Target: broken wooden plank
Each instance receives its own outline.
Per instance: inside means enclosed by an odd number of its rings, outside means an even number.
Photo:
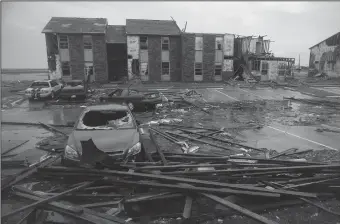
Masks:
[[[63,135],[68,137],[69,136],[65,133],[47,124],[41,123],[43,122],[38,122],[41,126],[50,131],[62,134]]]
[[[228,168],[232,166],[232,164],[184,164],[182,165],[177,165],[159,166],[150,166],[136,167],[136,170],[155,170],[172,169],[177,169],[192,168],[209,167],[210,167]]]
[[[205,135],[207,136],[213,136],[215,134],[223,132],[223,130],[217,130],[219,131],[214,131],[208,134]],[[204,138],[202,137],[204,136],[200,136],[200,137],[197,138],[199,139]]]
[[[28,142],[30,141],[28,140],[27,140],[22,143],[13,147],[8,149],[1,153],[1,156],[3,156],[17,148],[18,148],[23,145],[27,143]]]
[[[112,182],[122,183],[130,185],[136,185],[154,187],[165,188],[188,193],[191,192],[201,192],[219,194],[230,195],[228,194],[243,195],[253,196],[274,197],[280,197],[280,194],[273,193],[269,192],[260,192],[252,191],[240,190],[236,190],[224,188],[214,188],[200,187],[188,186],[184,186],[173,184],[162,184],[153,182],[135,181],[118,180],[113,178],[109,178]]]
[[[43,199],[31,204],[20,208],[3,215],[2,216],[1,218],[4,219],[16,214],[20,212],[28,209],[33,208],[46,203],[56,200],[67,194],[72,193],[79,190],[87,187],[94,183],[92,182],[85,182],[85,183],[79,186],[68,190],[48,198]]]
[[[54,157],[52,156],[47,157],[43,160],[35,164],[33,164],[29,167],[18,173],[14,176],[12,177],[10,181],[2,183],[1,187],[1,191],[3,191],[7,189],[11,186],[26,178],[31,175],[37,171],[38,167],[40,167],[40,168],[48,165],[54,162],[61,157],[62,154],[60,154]]]
[[[282,189],[292,189],[300,187],[303,187],[316,184],[321,183],[322,183],[335,180],[339,180],[340,178],[340,177],[336,177],[338,178],[331,178],[323,180],[316,181],[310,182],[299,184],[294,185],[290,186],[286,186]]]
[[[184,128],[199,129],[207,130],[212,131],[220,131],[220,129],[210,128],[205,127],[201,127],[187,126],[183,125],[171,124],[161,123],[158,125],[163,126],[175,127]]]
[[[228,147],[221,145],[213,143],[215,142],[211,142],[204,140],[195,138],[188,136],[167,131],[166,133],[188,139],[194,141],[201,143],[206,144],[219,148],[229,150],[236,152],[240,152],[238,150],[234,148]]]
[[[278,224],[278,223],[268,219],[255,213],[248,210],[229,201],[223,199],[214,195],[202,193],[202,195],[210,199],[235,211],[252,219],[261,223],[270,224]]]
[[[253,147],[238,143],[233,142],[229,140],[217,138],[217,137],[207,135],[183,129],[178,129],[184,132],[188,132],[187,133],[199,135],[202,139],[204,137],[208,138],[222,142],[232,145],[235,145],[250,149],[263,152],[264,150]],[[199,139],[201,138],[197,138],[195,139]]]
[[[123,201],[126,203],[133,203],[145,201],[160,200],[162,200],[172,198],[183,197],[183,194],[177,193],[167,192],[163,192],[161,193],[150,193],[146,195],[138,195],[131,198],[127,198]]]
[[[82,207],[87,208],[91,208],[106,207],[114,205],[118,205],[122,200],[116,200],[114,201],[100,202],[96,203],[86,204],[79,205]]]
[[[295,148],[292,148],[285,150],[280,153],[277,154],[269,158],[270,159],[278,158],[279,157],[288,153],[297,151],[299,149]]]
[[[168,163],[163,153],[158,144],[157,144],[155,139],[151,130],[149,130],[150,136],[151,141],[153,142],[159,155],[160,155],[163,165],[167,165]]]
[[[123,222],[117,222],[106,219],[101,217],[96,214],[89,214],[87,209],[85,208],[84,207],[83,212],[79,213],[75,213],[68,210],[69,206],[70,208],[70,203],[64,204],[60,202],[50,202],[44,205],[43,204],[43,209],[48,209],[59,213],[68,216],[87,222],[89,222],[93,224],[110,224],[125,223]],[[24,198],[33,200],[38,201],[42,199],[43,197],[35,195],[36,194],[32,195],[26,193],[14,192],[13,194]],[[57,204],[54,203],[59,203]]]
[[[187,100],[183,97],[182,96],[182,100],[186,103],[191,105],[195,107],[208,114],[211,114],[211,112],[206,110],[203,108],[192,102]]]
[[[329,209],[312,201],[307,199],[303,197],[297,197],[301,200],[318,208],[328,213],[333,215],[340,216],[340,213],[332,211]],[[283,189],[284,185],[279,184],[265,181],[260,181],[275,189]],[[296,189],[291,189],[294,190]]]
[[[192,184],[197,184],[203,186],[218,187],[235,189],[240,190],[247,190],[252,191],[273,193],[289,195],[298,195],[306,197],[316,197],[316,194],[310,193],[290,191],[278,190],[274,191],[259,187],[245,186],[218,182],[210,181],[206,181],[189,178],[176,177],[157,174],[133,173],[121,171],[107,170],[82,169],[76,168],[54,167],[49,167],[47,168],[41,168],[40,170],[50,171],[55,172],[62,171],[62,170],[66,171],[65,174],[69,174],[73,172],[77,172],[74,174],[82,174],[86,173],[88,175],[92,174],[96,174],[101,177],[106,176],[117,176],[130,177],[143,178],[163,181],[167,181]],[[259,168],[254,170],[263,169],[263,168]]]
[[[191,215],[191,214],[193,199],[191,196],[186,196],[185,201],[185,203],[182,216],[183,216],[184,219],[189,219]]]

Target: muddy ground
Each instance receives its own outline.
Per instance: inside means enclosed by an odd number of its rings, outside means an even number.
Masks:
[[[294,147],[301,149],[313,149],[314,151],[295,158],[305,158],[309,161],[340,161],[339,149],[340,143],[339,133],[315,131],[324,124],[340,127],[340,116],[338,107],[309,104],[296,101],[286,100],[282,97],[293,97],[301,99],[332,98],[336,103],[340,96],[339,87],[290,87],[273,89],[269,87],[261,87],[253,89],[234,87],[222,84],[188,84],[172,84],[170,86],[152,85],[137,86],[146,90],[159,90],[170,102],[176,93],[195,89],[196,94],[186,98],[202,109],[186,104],[180,103],[165,103],[155,111],[135,113],[136,119],[142,123],[143,130],[147,132],[150,125],[166,131],[166,126],[157,126],[159,122],[201,127],[224,128],[226,133],[217,137],[228,139],[255,147],[268,149],[273,154]],[[2,104],[2,121],[13,122],[42,122],[50,124],[66,124],[71,121],[75,121],[80,113],[86,106],[91,104],[103,93],[110,91],[110,87],[98,88],[87,102],[70,105],[52,105],[45,102],[29,102],[22,97],[22,92],[27,84],[16,84],[12,82],[13,88],[9,87],[2,96],[5,103]],[[66,140],[63,136],[54,134],[40,127],[30,126],[24,126],[2,125],[2,148],[9,148],[24,141],[29,140],[28,142],[12,151],[6,160],[19,160],[24,159],[32,164],[53,149],[62,148]],[[310,206],[298,205],[259,213],[279,223],[338,223],[338,217],[333,217]],[[200,199],[196,201],[194,210],[192,223],[254,223],[247,218],[236,215],[224,216],[229,212],[209,201]],[[167,218],[165,214],[161,217],[153,217],[155,223],[180,223],[183,202],[179,202],[178,207],[172,212],[170,208],[166,211],[172,214],[172,218]],[[23,181],[35,190],[45,191],[63,184],[57,181],[53,184],[49,181],[30,184],[36,180],[29,178]],[[19,207],[26,203],[13,198],[7,198],[3,194],[2,199],[2,211],[5,212]],[[198,153],[227,154],[225,150],[210,146],[197,143],[189,143],[199,147]],[[156,140],[163,151],[181,151],[178,146],[157,135]],[[321,202],[327,207],[339,211],[339,202],[335,200]],[[2,176],[18,173],[22,169],[2,169]],[[67,222],[61,217],[55,218],[54,222]],[[66,133],[70,133],[72,128],[60,129]]]

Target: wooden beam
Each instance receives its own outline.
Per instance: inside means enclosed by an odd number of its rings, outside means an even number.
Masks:
[[[277,190],[275,191],[260,187],[255,187],[244,185],[238,185],[218,182],[210,181],[206,181],[188,178],[175,177],[157,174],[132,173],[128,172],[109,170],[80,169],[75,168],[71,169],[72,168],[56,167],[50,167],[48,168],[43,168],[42,170],[50,171],[55,172],[64,170],[68,173],[78,171],[78,174],[86,173],[87,174],[98,174],[98,176],[117,176],[142,178],[155,180],[172,182],[181,183],[196,184],[202,186],[207,186],[216,188],[227,188],[241,190],[246,190],[254,192],[254,191],[272,193],[282,194],[289,195],[293,194],[294,195],[298,195],[306,197],[316,197],[317,194],[311,193]],[[254,171],[261,169],[259,168]]]
[[[252,219],[261,223],[268,224],[279,224],[266,218],[248,210],[229,201],[223,199],[214,195],[202,193],[202,195],[210,199],[235,211]]]
[[[156,141],[151,130],[149,128],[150,138],[151,140],[154,144],[158,153],[160,156],[163,163],[163,165],[167,165],[168,163],[162,151]]]
[[[43,199],[26,206],[20,208],[3,215],[2,216],[1,218],[4,219],[14,215],[25,210],[36,207],[43,204],[56,200],[60,198],[65,195],[69,194],[87,187],[94,183],[92,182],[85,182],[85,183],[79,186],[68,190],[51,197]]]

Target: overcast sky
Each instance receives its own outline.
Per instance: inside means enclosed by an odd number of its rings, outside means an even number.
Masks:
[[[309,58],[309,47],[340,31],[340,2],[181,2],[176,2],[6,2],[2,2],[1,47],[1,60],[3,68],[47,68],[45,37],[41,32],[44,27],[51,17],[70,17],[107,18],[110,25],[125,25],[125,19],[147,19],[170,20],[171,15],[182,30],[187,20],[187,32],[230,33],[245,35],[265,35],[275,42],[271,43],[271,49],[276,56],[297,58],[301,53],[301,65],[307,65]]]

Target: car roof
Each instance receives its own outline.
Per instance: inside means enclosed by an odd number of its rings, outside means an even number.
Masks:
[[[128,106],[120,104],[102,104],[100,105],[92,105],[87,107],[86,109],[87,111],[96,110],[128,110]]]
[[[51,82],[53,80],[37,80],[32,83],[39,82]]]
[[[83,82],[83,80],[68,80],[65,82]]]

